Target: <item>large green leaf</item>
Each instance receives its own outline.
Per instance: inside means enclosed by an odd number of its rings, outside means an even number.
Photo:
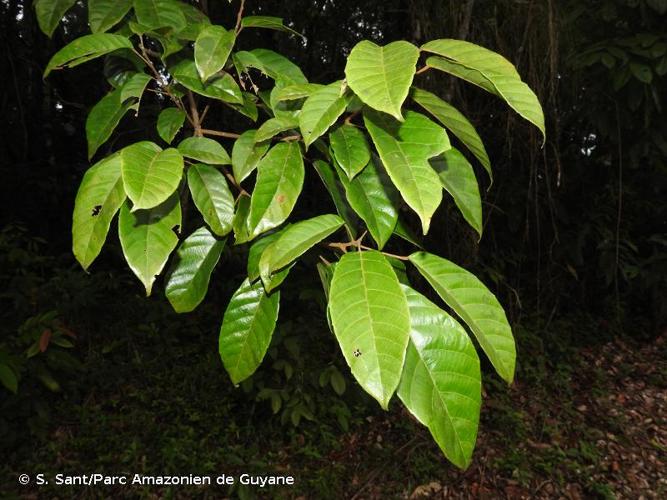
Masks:
[[[474,275],[446,259],[424,252],[418,252],[410,256],[410,260],[441,297],[471,329],[499,375],[509,384],[513,381],[516,357],[515,342],[504,311],[495,296]]]
[[[422,50],[437,54],[443,58],[433,57],[428,58],[427,65],[446,72],[470,82],[502,98],[520,115],[533,124],[545,135],[545,127],[543,111],[538,99],[531,89],[522,81],[514,66],[505,58],[494,52],[469,42],[449,39],[442,39],[429,42],[422,46]]]
[[[421,106],[430,113],[458,138],[475,156],[480,162],[492,179],[492,173],[490,161],[484,145],[475,128],[465,116],[454,107],[437,96],[429,92],[413,87],[412,98]]]
[[[429,159],[445,151],[451,147],[445,130],[421,114],[410,111],[406,113],[405,121],[401,123],[387,116],[369,110],[364,115],[364,122],[378,151],[383,164],[393,182],[408,205],[419,215],[422,225],[423,234],[427,234],[432,216],[442,201],[442,188],[437,174],[429,164]]]
[[[235,142],[232,151],[232,156],[231,158],[234,177],[239,184],[245,179],[255,170],[259,162],[269,149],[270,143],[266,141],[260,142],[256,142],[256,130],[252,129],[245,131]]]
[[[272,29],[277,31],[281,31],[297,35],[303,37],[300,33],[285,25],[282,18],[269,16],[247,16],[242,18],[241,23],[241,28],[259,28]]]
[[[88,20],[92,33],[102,33],[107,31],[121,21],[129,11],[133,4],[133,0],[88,0]]]
[[[223,174],[212,166],[200,164],[190,166],[188,173],[188,183],[194,203],[206,222],[215,234],[223,237],[231,231],[234,214],[234,198]]]
[[[255,49],[251,51],[240,51],[235,53],[233,57],[239,72],[247,72],[249,68],[254,68],[275,80],[281,80],[286,84],[300,84],[308,82],[301,69],[285,57],[273,51],[266,49]]]
[[[133,47],[131,42],[127,37],[119,35],[103,33],[99,33],[84,36],[77,38],[61,49],[50,59],[44,72],[45,78],[52,70],[73,67],[98,57],[120,49],[132,49]]]
[[[179,7],[180,2],[173,0],[134,0],[134,10],[139,24],[151,30],[155,30],[159,28],[169,28],[177,32],[185,28],[187,22],[183,10]]]
[[[218,262],[224,247],[225,242],[216,239],[206,227],[201,227],[184,240],[179,247],[170,269],[165,287],[165,293],[174,310],[179,313],[193,311],[201,302],[207,293],[211,274]]]
[[[302,188],[305,172],[300,147],[297,142],[276,144],[260,162],[257,168],[258,172],[255,187],[252,194],[248,222],[249,231],[251,236],[256,236],[283,223],[288,217],[295,205]]]
[[[228,103],[244,105],[244,97],[237,83],[230,74],[225,73],[204,83],[200,79],[195,62],[189,59],[185,59],[170,68],[170,72],[174,79],[186,88],[198,94],[215,99],[221,100]]]
[[[51,37],[56,28],[65,14],[76,2],[76,0],[36,0],[34,6],[36,13],[38,24],[40,28],[47,36]]]
[[[182,155],[189,158],[209,164],[220,165],[227,165],[231,164],[231,159],[220,143],[212,139],[204,137],[189,137],[179,143],[178,148]]]
[[[345,110],[348,100],[344,95],[344,89],[340,81],[331,84],[315,92],[307,98],[299,115],[299,124],[301,132],[306,148],[327,131],[332,126]]]
[[[268,119],[260,126],[255,135],[255,140],[258,142],[262,142],[267,141],[279,133],[292,129],[298,128],[299,122],[296,117],[282,116]]]
[[[87,269],[99,254],[107,236],[112,219],[126,198],[121,175],[121,161],[119,153],[102,160],[89,169],[85,174],[78,190],[75,202],[72,227],[73,251],[76,258],[83,268]]]
[[[302,255],[308,250],[341,227],[344,222],[339,216],[326,214],[293,224],[280,233],[280,237],[267,248],[262,254],[259,263],[259,269],[262,280],[265,284],[269,282],[272,274],[288,265]]]
[[[386,174],[378,164],[378,160],[374,159],[368,163],[365,169],[352,180],[344,182],[348,202],[353,209],[364,221],[371,235],[378,245],[378,249],[382,249],[392,235],[398,219],[397,200],[397,192]]]
[[[383,255],[376,251],[346,253],[336,267],[330,289],[329,305],[334,332],[346,360],[359,384],[386,409],[400,379],[410,332],[410,324],[407,301],[394,271]]]
[[[407,41],[399,41],[393,42],[383,47],[365,40],[358,43],[349,54],[345,70],[347,84],[364,103],[373,108],[390,114],[399,120],[403,119],[401,108],[408,94],[414,75],[419,54],[419,49]]]
[[[202,81],[206,81],[211,76],[221,70],[227,61],[236,40],[236,36],[233,30],[229,31],[222,27],[215,25],[211,25],[204,28],[199,34],[196,40],[194,50],[194,55],[197,68]]]
[[[153,208],[162,203],[177,189],[182,177],[183,169],[183,159],[180,153],[174,148],[163,150],[153,142],[143,141],[134,144],[123,149],[121,153],[123,181],[127,195],[133,203],[132,210]]]
[[[176,135],[183,126],[186,116],[185,112],[180,109],[173,107],[162,110],[158,117],[157,124],[157,128],[158,134],[163,140],[169,144],[173,141]]]
[[[476,439],[481,403],[481,379],[479,359],[472,343],[462,326],[448,314],[417,292],[407,286],[402,286],[408,302],[411,324],[410,339],[400,384],[397,393],[399,397],[413,415],[428,428],[446,457],[459,467],[465,469],[470,463]]]
[[[370,150],[368,144],[362,131],[352,125],[343,124],[329,134],[330,143],[334,155],[338,163],[349,179],[353,179],[370,161]]]
[[[346,225],[346,229],[351,238],[356,238],[358,221],[352,208],[345,200],[345,188],[331,166],[327,163],[321,160],[314,160],[313,166],[324,184],[332,199],[338,213],[343,219]]]
[[[246,279],[232,297],[224,315],[219,338],[219,352],[225,368],[234,384],[238,384],[253,374],[261,363],[270,343],[277,319],[279,309],[280,291],[267,295],[260,281],[252,284]]]
[[[156,278],[162,271],[171,253],[176,247],[178,243],[176,232],[181,224],[181,208],[177,194],[174,194],[164,203],[152,209],[132,211],[128,202],[121,207],[118,226],[121,245],[125,258],[133,272],[145,286],[147,297],[151,294],[153,284]]]
[[[108,94],[99,101],[91,110],[88,115],[86,122],[86,132],[88,147],[88,159],[92,158],[101,145],[107,141],[120,121],[132,105],[128,102],[124,103],[121,99],[123,87],[119,87]]]

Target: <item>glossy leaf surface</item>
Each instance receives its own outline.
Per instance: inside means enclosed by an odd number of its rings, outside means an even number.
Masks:
[[[188,173],[188,184],[195,205],[210,228],[217,236],[225,236],[231,231],[234,215],[234,198],[223,174],[212,166],[200,164],[190,166]]]
[[[167,108],[161,111],[157,121],[157,128],[158,134],[163,140],[169,144],[173,141],[175,137],[183,125],[186,117],[185,113],[181,110],[172,106],[171,108]]]
[[[315,92],[307,98],[299,115],[299,125],[306,148],[327,131],[332,126],[345,110],[348,100],[342,94],[341,82],[335,82]]]
[[[231,159],[234,177],[239,183],[246,179],[257,167],[258,163],[268,150],[270,146],[269,141],[259,142],[256,139],[256,130],[251,129],[244,132],[235,142],[232,151],[232,155]]]
[[[363,132],[353,125],[343,124],[329,134],[330,143],[334,155],[338,163],[349,179],[353,179],[370,161],[370,150]]]
[[[73,67],[98,57],[120,49],[132,49],[132,43],[127,37],[119,35],[103,33],[99,33],[84,36],[77,38],[61,49],[51,58],[44,72],[44,78],[53,70],[57,69]]]
[[[222,69],[226,62],[236,41],[236,37],[234,31],[229,31],[220,26],[215,25],[211,25],[204,28],[199,34],[195,42],[194,52],[195,62],[201,80],[205,82],[213,75]]]
[[[202,137],[189,137],[179,143],[178,149],[183,156],[208,164],[219,165],[227,165],[231,164],[231,160],[228,154],[219,142],[210,138]]]

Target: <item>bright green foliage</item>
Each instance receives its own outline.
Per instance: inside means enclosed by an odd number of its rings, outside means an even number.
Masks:
[[[205,3],[174,0],[87,0],[91,34],[81,36],[58,51],[47,64],[44,74],[105,56],[108,83],[113,87],[92,108],[85,122],[89,159],[104,147],[106,156],[85,173],[76,198],[72,229],[73,254],[85,270],[99,255],[117,211],[120,242],[127,263],[150,295],[154,282],[172,259],[165,280],[166,297],[178,313],[193,310],[203,301],[228,237],[231,263],[247,255],[247,278],[232,297],[221,322],[219,349],[221,360],[235,385],[253,375],[267,351],[277,322],[281,288],[292,269],[308,252],[322,258],[317,266],[327,299],[326,318],[356,381],[386,409],[394,393],[431,434],[449,460],[461,468],[469,466],[477,432],[481,388],[479,360],[468,334],[452,317],[411,288],[409,261],[467,326],[503,380],[512,383],[516,360],[514,340],[504,311],[492,293],[471,273],[440,257],[422,251],[405,257],[383,252],[397,238],[423,250],[400,210],[412,210],[419,218],[425,236],[446,190],[467,222],[482,236],[482,200],[474,169],[462,152],[451,147],[447,130],[492,174],[485,146],[472,123],[453,104],[419,88],[423,71],[433,67],[479,86],[501,98],[544,133],[544,117],[538,101],[509,60],[469,42],[437,39],[418,48],[403,40],[380,46],[365,39],[352,48],[343,74],[332,82],[309,83],[301,68],[285,57],[264,47],[237,51],[236,37],[245,30],[260,28],[298,35],[278,17],[230,15],[234,25],[216,26],[199,7]],[[133,145],[109,139],[129,110],[136,111],[147,92],[155,93],[140,113],[155,120],[155,129]],[[35,0],[39,26],[50,37],[74,0]],[[291,219],[305,185],[310,190],[319,177],[333,204],[314,191],[300,210],[311,218],[297,222]],[[0,382],[11,390],[16,386],[16,375],[0,364]],[[178,247],[182,224],[197,228]],[[338,393],[346,382],[339,374],[329,380]],[[212,109],[242,115],[240,122]],[[166,145],[149,142],[156,132]],[[635,78],[649,78],[635,66]],[[166,147],[182,136],[176,148]]]

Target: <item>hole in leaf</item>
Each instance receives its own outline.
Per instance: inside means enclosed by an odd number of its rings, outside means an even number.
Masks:
[[[97,206],[93,207],[91,215],[92,216],[94,217],[99,215],[100,211],[101,211],[102,205],[95,205]]]

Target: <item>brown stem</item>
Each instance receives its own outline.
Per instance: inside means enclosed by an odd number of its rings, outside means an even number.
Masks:
[[[209,129],[201,129],[201,133],[204,135],[223,137],[227,138],[236,139],[240,137],[240,134],[229,132],[215,130]]]
[[[241,0],[241,1],[237,17],[235,29],[235,33],[238,35],[240,32],[242,28],[241,23],[242,25],[242,19],[244,8],[245,0]]]
[[[301,135],[297,134],[295,134],[293,135],[287,136],[279,138],[280,140],[284,142],[297,141],[301,139]]]
[[[418,75],[423,73],[427,71],[432,68],[429,66],[424,66],[415,72],[415,75]]]
[[[194,128],[194,137],[202,137],[203,135],[201,125],[201,121],[194,96],[192,92],[188,90],[188,97],[190,113],[192,124]]]
[[[153,78],[158,82],[160,89],[164,89],[164,91],[172,101],[180,110],[185,111],[182,101],[172,93],[170,87],[167,85],[161,85],[162,78],[157,69],[150,58],[148,50],[144,44],[142,35],[139,38],[139,44],[141,51],[139,52],[133,48],[132,51],[145,63],[152,74]],[[189,121],[192,123],[189,116],[188,117]]]

